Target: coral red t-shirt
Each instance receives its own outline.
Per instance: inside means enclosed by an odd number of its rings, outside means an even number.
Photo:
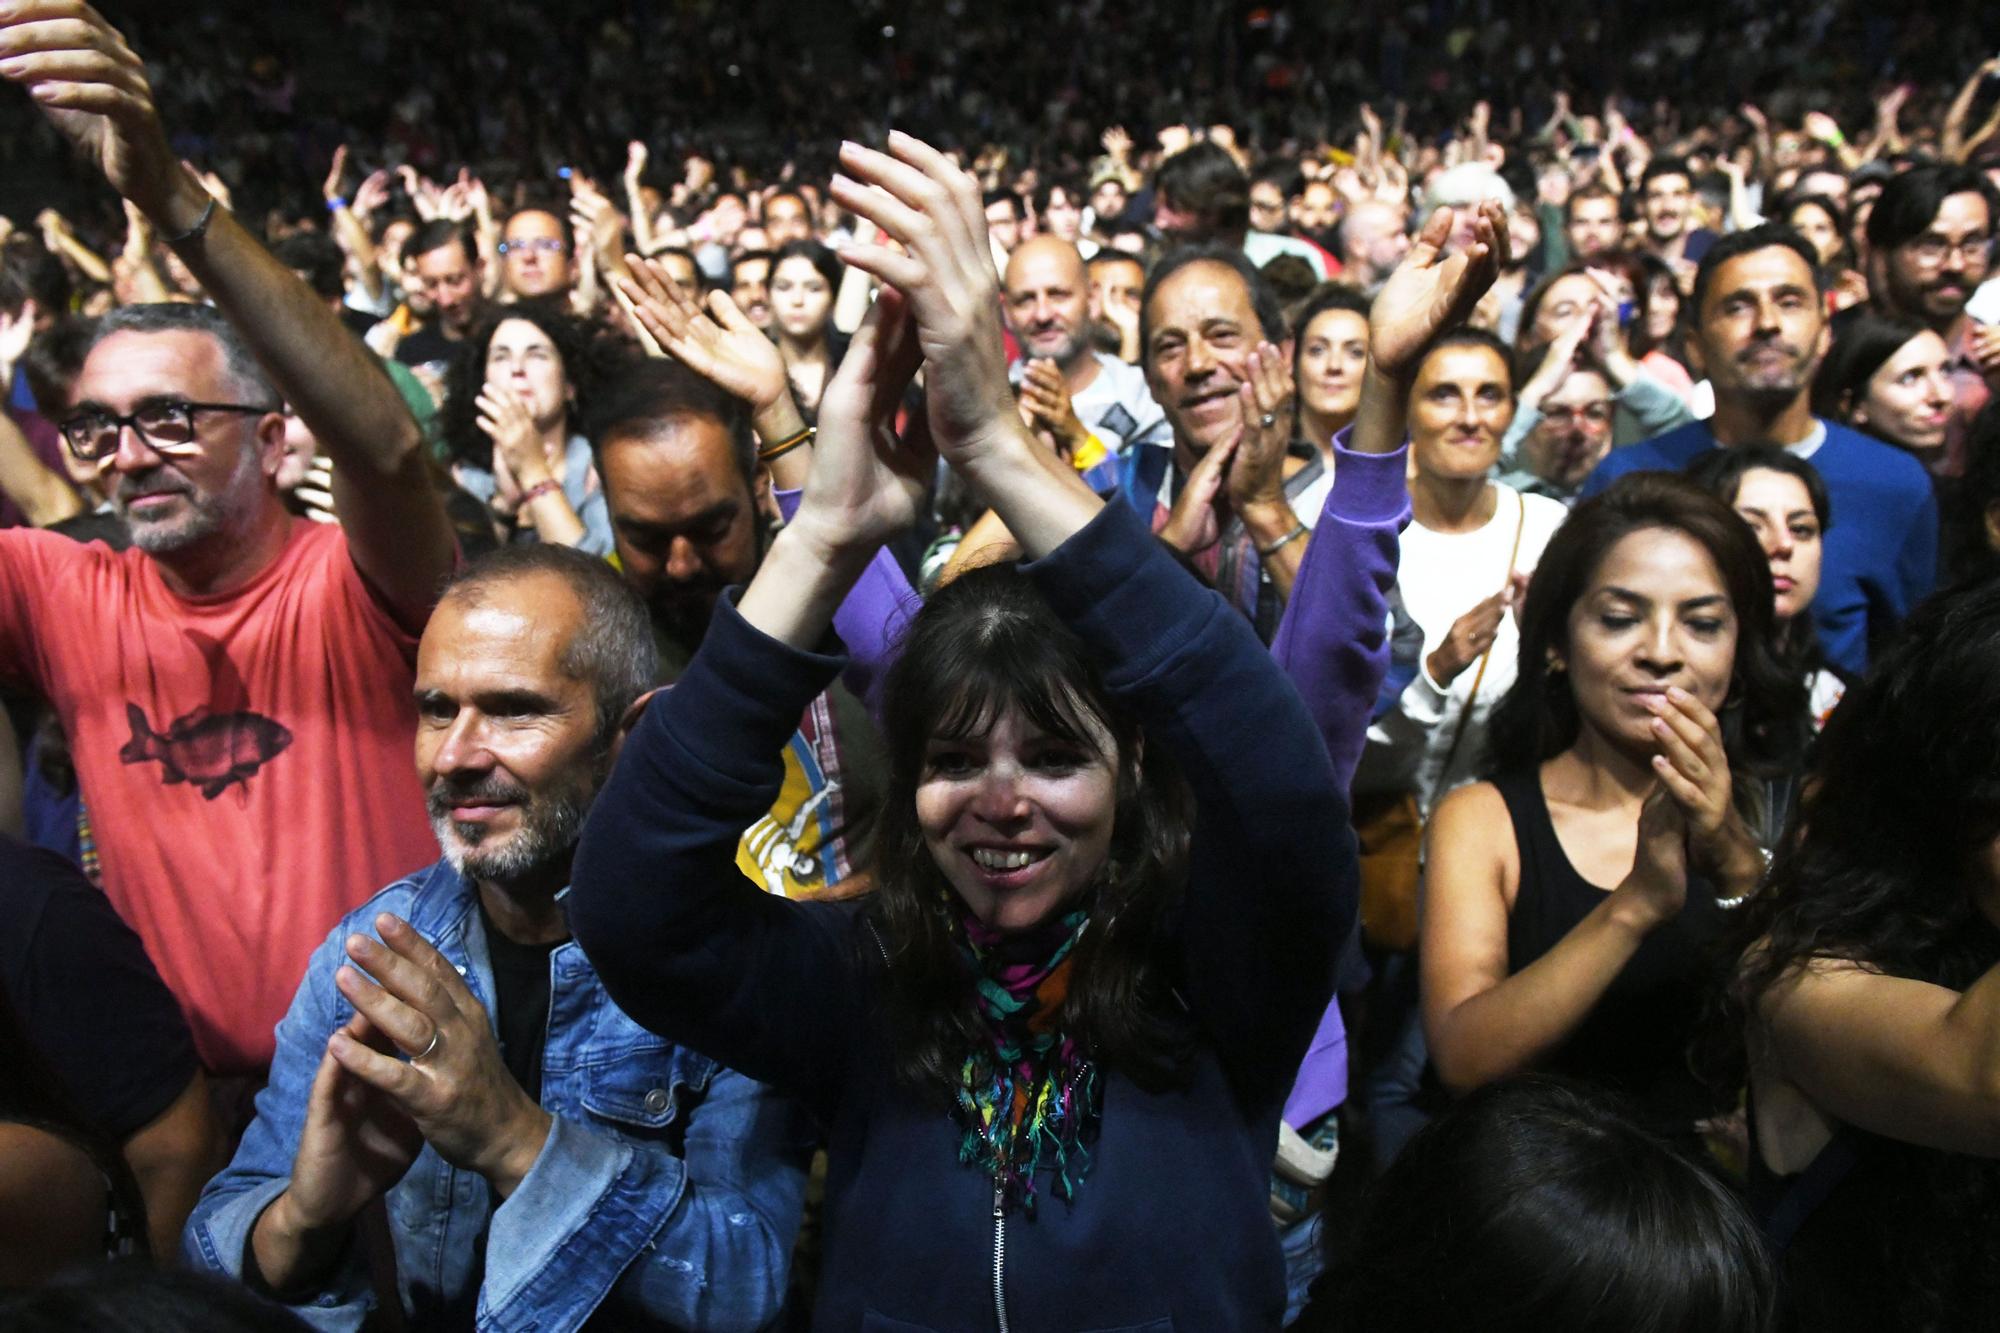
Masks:
[[[38,531],[0,531],[0,677],[26,684],[52,701],[65,728],[98,846],[106,895],[137,933],[189,1018],[199,1054],[211,1071],[227,1074],[261,1071],[273,1056],[273,1027],[289,1005],[310,953],[342,915],[403,874],[437,859],[413,762],[415,636],[400,628],[362,582],[339,528],[298,520],[278,558],[245,587],[214,597],[186,598],[169,589],[152,557]]]

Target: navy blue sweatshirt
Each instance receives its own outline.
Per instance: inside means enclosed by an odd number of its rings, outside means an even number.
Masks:
[[[737,836],[769,808],[781,779],[780,752],[804,705],[839,673],[838,655],[796,651],[751,629],[725,598],[689,671],[641,720],[590,816],[575,861],[568,920],[617,1004],[644,1025],[804,1100],[828,1126],[827,1242],[815,1328],[846,1330],[959,1330],[1003,1327],[1048,1330],[1277,1329],[1284,1305],[1282,1262],[1266,1201],[1280,1109],[1332,990],[1335,953],[1355,919],[1358,880],[1352,831],[1318,727],[1243,617],[1177,565],[1126,506],[1111,505],[1054,553],[1025,567],[1056,611],[1102,658],[1108,687],[1139,709],[1148,742],[1174,754],[1197,796],[1189,885],[1167,960],[1202,1040],[1186,1087],[1156,1094],[1106,1070],[1101,1131],[1073,1204],[1040,1181],[1038,1212],[996,1214],[993,1179],[957,1161],[960,1130],[941,1103],[897,1082],[878,997],[885,962],[864,912],[853,905],[796,902],[764,894],[735,868]]]

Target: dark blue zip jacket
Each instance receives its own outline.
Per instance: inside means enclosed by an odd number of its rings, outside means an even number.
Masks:
[[[828,1126],[827,1238],[815,1328],[834,1330],[964,1330],[1002,1327],[1040,1332],[1276,1329],[1284,1306],[1282,1261],[1266,1205],[1280,1110],[1331,992],[1335,955],[1356,914],[1357,870],[1348,816],[1321,735],[1293,687],[1241,615],[1179,567],[1127,506],[1112,505],[1050,556],[1025,566],[1053,607],[1102,656],[1108,688],[1139,708],[1148,742],[1173,752],[1197,796],[1188,893],[1174,929],[1172,969],[1202,1040],[1186,1087],[1154,1094],[1107,1070],[1100,1135],[1073,1204],[1043,1185],[1034,1217],[1012,1208],[997,1222],[991,1177],[958,1163],[959,1128],[939,1105],[897,1082],[877,995],[885,962],[864,912],[851,905],[794,902],[763,893],[735,868],[738,834],[768,810],[781,778],[779,754],[804,705],[839,673],[838,655],[795,651],[754,631],[725,598],[689,671],[640,721],[592,812],[576,857],[568,907],[571,926],[618,1005],[642,1024],[804,1100]]]

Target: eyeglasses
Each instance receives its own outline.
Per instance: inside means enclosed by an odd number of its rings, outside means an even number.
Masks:
[[[1580,423],[1588,426],[1600,428],[1610,424],[1613,417],[1613,406],[1608,403],[1592,403],[1575,409],[1560,407],[1544,408],[1541,420],[1558,430],[1568,430]]]
[[[545,254],[563,253],[567,248],[567,242],[560,238],[544,237],[510,241],[501,241],[497,246],[497,252],[503,256],[517,252],[539,252]]]
[[[1935,235],[1922,235],[1906,243],[1907,252],[1922,265],[1933,266],[1943,263],[1948,256],[1955,253],[1962,262],[1969,265],[1984,259],[1992,241],[1991,235],[1968,236],[1956,242]]]
[[[124,428],[131,427],[150,447],[161,452],[192,452],[199,448],[194,421],[198,413],[213,412],[260,415],[281,410],[277,406],[196,402],[174,399],[156,399],[143,402],[131,414],[121,415],[101,409],[83,411],[60,423],[60,429],[75,456],[82,462],[96,462],[116,453]]]

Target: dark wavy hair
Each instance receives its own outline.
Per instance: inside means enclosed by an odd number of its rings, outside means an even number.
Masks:
[[[1773,593],[1768,562],[1748,525],[1726,504],[1679,474],[1643,472],[1626,475],[1599,495],[1577,505],[1543,551],[1520,614],[1520,651],[1517,680],[1495,708],[1489,730],[1492,772],[1529,769],[1566,750],[1579,737],[1582,721],[1568,673],[1552,669],[1551,652],[1568,652],[1569,616],[1608,553],[1622,538],[1645,530],[1667,530],[1685,534],[1704,548],[1716,564],[1739,625],[1730,694],[1720,712],[1721,731],[1733,774],[1733,800],[1754,829],[1762,826],[1762,784],[1794,773],[1810,734],[1806,682],[1779,656],[1773,631]]]
[[[1736,1058],[1709,1071],[1724,1086],[1741,1086],[1745,1039],[1759,1022],[1760,1005],[1776,984],[1813,959],[1843,959],[1882,974],[1963,990],[2000,963],[2000,931],[1974,902],[1975,859],[2000,833],[2000,587],[1989,584],[1940,595],[1913,614],[1859,686],[1849,691],[1821,737],[1814,779],[1801,810],[1801,835],[1779,854],[1766,884],[1736,916],[1727,943],[1742,963],[1719,1008],[1717,1034]],[[1966,1313],[1953,1299],[1968,1274],[1985,1264],[1987,1283],[1996,1275],[1989,1222],[2000,1208],[2000,1162],[1897,1143],[1888,1146],[1901,1160],[1889,1178],[1908,1181],[1896,1217],[1884,1217],[1875,1234],[1882,1252],[1876,1280],[1901,1284],[1902,1328],[1954,1328]]]
[[[1810,462],[1776,445],[1756,444],[1708,451],[1688,467],[1688,478],[1733,508],[1745,474],[1758,469],[1776,472],[1797,478],[1805,489],[1821,533],[1822,552],[1834,520],[1830,496],[1820,473]],[[1817,633],[1810,614],[1800,614],[1778,633],[1779,655],[1803,678],[1824,664]]]
[[[1419,1132],[1365,1197],[1355,1250],[1330,1268],[1314,1308],[1298,1327],[1311,1333],[1449,1333],[1476,1328],[1488,1333],[1578,1333],[1609,1328],[1631,1333],[1765,1333],[1774,1326],[1776,1282],[1762,1238],[1744,1207],[1710,1174],[1647,1130],[1609,1093],[1545,1076],[1524,1076],[1486,1085],[1465,1097]]]
[[[1138,717],[1107,692],[1097,660],[1077,634],[1059,619],[1017,564],[998,563],[969,570],[936,592],[911,624],[899,659],[886,680],[884,734],[890,768],[879,833],[876,889],[866,903],[888,959],[886,993],[899,1078],[920,1091],[950,1098],[966,1055],[985,1042],[958,943],[958,901],[927,849],[916,813],[916,795],[932,738],[979,735],[1010,707],[1046,733],[1094,751],[1093,722],[1110,733],[1117,776],[1113,827],[1106,861],[1083,893],[1091,918],[1076,949],[1073,978],[1058,1021],[1093,1057],[1150,1089],[1171,1086],[1185,1077],[1193,1032],[1172,1004],[1162,949],[1168,917],[1177,909],[1186,881],[1193,798],[1165,753],[1144,746]]]
[[[532,324],[550,339],[560,359],[566,381],[575,396],[568,415],[572,432],[584,421],[588,356],[583,328],[576,319],[546,300],[526,300],[498,308],[481,320],[452,362],[446,376],[446,395],[442,411],[442,434],[450,460],[492,469],[492,441],[478,428],[476,398],[486,383],[487,348],[501,324],[518,319]]]

